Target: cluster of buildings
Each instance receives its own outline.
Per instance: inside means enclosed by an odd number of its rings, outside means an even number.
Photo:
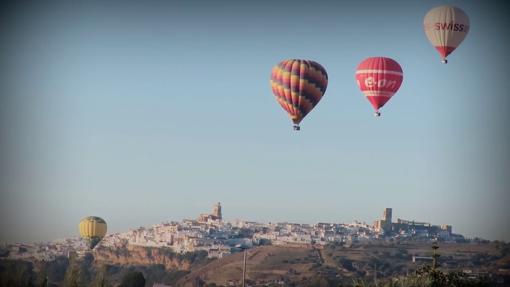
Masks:
[[[447,224],[439,225],[434,225],[424,222],[419,222],[412,220],[408,220],[397,218],[396,222],[392,222],[392,208],[385,208],[382,219],[376,220],[373,225],[376,233],[387,237],[404,238],[431,238],[445,240],[452,240],[463,239],[462,235],[454,234],[452,232],[452,226]]]
[[[142,227],[122,233],[108,234],[101,242],[99,246],[115,248],[130,245],[134,245],[150,247],[166,247],[177,253],[184,253],[205,250],[210,258],[220,258],[227,254],[258,245],[282,245],[291,246],[308,245],[321,246],[335,242],[348,246],[354,243],[361,243],[373,240],[401,239],[403,238],[428,240],[432,239],[455,240],[463,236],[452,234],[452,225],[444,225],[438,226],[427,223],[399,219],[395,222],[392,221],[392,208],[385,208],[382,219],[375,221],[374,225],[358,222],[348,224],[336,223],[301,224],[295,223],[261,223],[238,220],[230,222],[223,221],[221,203],[215,203],[211,213],[203,213],[196,219],[186,219],[179,222],[168,222],[155,225],[149,228]],[[6,247],[10,257],[22,259],[34,258],[48,260],[75,250],[83,250],[87,247],[79,238],[47,243],[10,245]]]
[[[77,238],[70,238],[68,239],[62,239],[49,242],[27,243],[5,244],[0,245],[0,258],[5,257],[13,259],[18,259],[28,261],[51,261],[60,256],[67,256],[71,253],[77,250],[84,250],[87,248],[87,244],[83,241]]]
[[[258,245],[325,245],[331,242],[343,242],[348,243],[371,240],[376,238],[373,227],[363,223],[342,224],[322,223],[313,224],[281,223],[261,223],[238,220],[231,222],[223,221],[220,202],[213,206],[212,214],[202,214],[196,219],[186,219],[179,222],[169,222],[155,225],[150,228],[141,228],[129,231],[125,233],[112,234],[102,239],[101,246],[112,247],[128,244],[151,247],[167,247],[178,253],[184,253],[205,250],[211,258],[220,258],[227,254]]]
[[[140,228],[123,233],[113,234],[104,238],[101,245],[114,247],[119,244],[125,244],[155,247],[167,247],[178,253],[182,253],[205,250],[211,258],[220,258],[227,254],[258,245],[283,245],[288,246],[311,245],[320,246],[335,242],[348,246],[354,243],[360,243],[383,239],[400,239],[405,238],[427,240],[437,239],[446,240],[455,240],[463,236],[452,234],[452,225],[444,225],[438,226],[427,223],[398,219],[397,222],[392,222],[392,208],[384,209],[383,219],[375,221],[374,225],[358,222],[348,224],[336,223],[303,224],[286,222],[278,223],[261,223],[238,220],[230,222],[223,221],[221,204],[217,203],[213,206],[212,213],[203,213],[196,219],[186,219],[179,222],[169,222],[155,225],[150,228]]]

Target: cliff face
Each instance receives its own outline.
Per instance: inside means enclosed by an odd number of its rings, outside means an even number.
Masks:
[[[192,265],[190,261],[179,257],[178,255],[165,248],[160,248],[146,247],[131,245],[124,246],[126,247],[112,249],[110,248],[99,248],[94,251],[95,262],[119,265],[150,265],[159,264],[164,266],[168,270],[178,270],[189,271]]]

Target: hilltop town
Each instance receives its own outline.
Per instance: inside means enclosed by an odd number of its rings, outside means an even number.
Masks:
[[[262,223],[239,220],[229,222],[223,220],[221,203],[217,202],[213,207],[211,213],[200,214],[197,219],[185,219],[180,222],[173,221],[154,225],[150,227],[142,227],[121,233],[114,233],[106,235],[97,248],[118,248],[127,246],[160,247],[168,248],[177,253],[182,254],[190,252],[203,251],[207,252],[208,258],[221,258],[229,254],[260,245],[319,247],[334,243],[340,243],[348,247],[354,243],[363,243],[374,241],[400,240],[430,242],[435,241],[454,242],[465,241],[464,236],[452,233],[452,225],[434,225],[427,223],[401,219],[392,222],[392,208],[385,208],[382,219],[376,220],[372,225],[355,221],[351,223],[326,223],[306,224],[282,222],[278,223]],[[67,255],[71,252],[77,252],[82,254],[87,251],[87,247],[78,237],[44,243],[24,243],[4,245],[2,249],[3,254],[13,259],[38,260],[52,260],[58,256]]]
[[[0,273],[17,282],[35,276],[47,276],[51,286],[59,286],[78,264],[81,271],[89,280],[94,276],[107,276],[110,282],[118,282],[125,272],[135,269],[144,273],[149,283],[159,286],[239,286],[241,282],[241,270],[246,270],[248,286],[312,286],[316,281],[329,282],[327,286],[348,285],[359,279],[372,282],[374,276],[390,280],[417,271],[422,267],[436,265],[449,272],[460,272],[464,278],[494,282],[508,282],[510,275],[510,244],[474,238],[470,239],[454,233],[451,225],[435,225],[428,223],[402,219],[393,220],[393,209],[385,208],[382,217],[371,224],[356,221],[352,223],[325,223],[307,224],[283,222],[275,223],[262,223],[239,220],[224,221],[221,203],[215,203],[211,212],[201,214],[195,219],[185,219],[179,222],[173,221],[106,235],[96,247],[90,250],[85,241],[76,237],[51,242],[4,244],[0,247]],[[440,246],[440,261],[432,253],[431,246]],[[243,255],[248,264],[243,267]],[[25,274],[16,279],[13,274]],[[109,266],[101,272],[100,266]]]

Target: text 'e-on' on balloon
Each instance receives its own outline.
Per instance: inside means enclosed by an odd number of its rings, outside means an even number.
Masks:
[[[401,67],[394,59],[383,57],[371,57],[362,61],[358,66],[355,75],[356,80],[359,87],[373,107],[375,111],[375,116],[380,116],[379,109],[384,106],[399,89],[403,80],[403,72]]]

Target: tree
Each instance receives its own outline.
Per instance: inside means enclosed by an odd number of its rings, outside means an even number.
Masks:
[[[66,287],[80,287],[79,281],[80,281],[79,267],[75,259],[74,258],[70,260],[70,263],[65,274],[64,279],[63,286]]]
[[[69,259],[65,256],[59,256],[54,260],[50,262],[46,262],[45,267],[45,271],[48,278],[48,285],[52,282],[63,282],[63,281],[65,277],[66,271],[69,265]]]
[[[37,275],[36,282],[36,286],[45,287],[49,286],[48,285],[48,275],[44,264],[42,264],[41,269]]]
[[[74,254],[69,257],[69,264],[67,268],[66,272],[64,276],[63,287],[77,287],[86,286],[90,279],[90,274],[88,274],[88,264],[90,264],[90,259],[86,255],[81,262],[77,255]]]
[[[127,273],[126,273],[123,278],[120,286],[123,287],[144,287],[145,285],[145,279],[142,273],[140,272],[135,271],[131,271]]]
[[[107,266],[103,265],[97,270],[95,277],[92,282],[91,286],[96,287],[105,287],[110,286],[110,285],[106,277],[107,272],[106,267]]]
[[[324,278],[316,276],[312,278],[311,278],[309,282],[307,282],[307,286],[318,287],[329,287],[330,285],[328,281]]]
[[[32,263],[28,262],[21,261],[15,260],[0,260],[0,286],[34,286],[34,274],[33,267]]]

